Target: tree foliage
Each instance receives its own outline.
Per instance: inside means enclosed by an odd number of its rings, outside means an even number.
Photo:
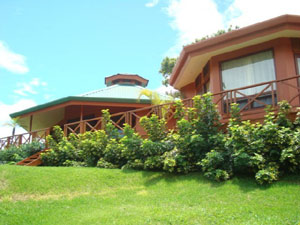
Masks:
[[[14,117],[16,118],[12,118],[10,122],[5,123],[4,126],[8,126],[12,128],[12,136],[15,136],[15,132],[17,127],[19,127],[20,117]]]
[[[159,73],[161,73],[164,79],[163,78],[162,84],[166,86],[167,87],[169,83],[169,79],[173,69],[176,63],[177,58],[173,58],[165,57],[161,63],[161,69],[160,67]]]
[[[161,65],[159,72],[160,73],[162,74],[163,78],[162,84],[166,86],[166,88],[169,84],[169,79],[172,73],[172,71],[175,65],[178,58],[172,58],[167,56],[162,60]],[[230,25],[227,30],[223,29],[218,30],[217,32],[210,35],[207,35],[201,38],[196,38],[194,42],[193,42],[189,44],[194,44],[201,41],[209,39],[214,37],[219,36],[226,33],[240,28],[238,26],[232,27],[234,26]],[[174,94],[177,95],[176,97],[178,97],[178,95],[179,94]]]

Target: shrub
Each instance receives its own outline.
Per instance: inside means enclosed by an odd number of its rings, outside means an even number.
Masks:
[[[151,156],[146,159],[144,163],[144,169],[147,170],[161,170],[163,166],[163,161],[161,156],[159,155],[154,155],[156,156]]]
[[[138,159],[136,159],[132,161],[128,161],[122,168],[123,169],[133,169],[140,170],[144,168],[144,162],[143,164],[142,160]]]
[[[103,119],[104,129],[105,132],[108,137],[109,138],[113,138],[118,140],[120,138],[120,134],[118,130],[113,124],[111,120],[111,117],[108,109],[104,110],[102,110],[102,115]]]
[[[278,180],[279,172],[278,170],[279,168],[277,164],[278,163],[271,163],[264,169],[262,169],[257,172],[255,176],[256,181],[260,184],[269,184],[277,180]]]
[[[176,108],[175,115],[178,118],[176,128],[177,133],[172,134],[172,138],[170,138],[176,147],[168,153],[165,154],[164,169],[170,172],[186,172],[200,170],[201,163],[199,163],[205,156],[209,152],[213,149],[217,149],[222,145],[223,135],[219,128],[220,128],[219,115],[216,109],[216,105],[212,102],[212,95],[209,93],[202,96],[196,96],[193,98],[194,104],[194,108],[190,108],[186,110],[183,110],[183,103],[177,101],[175,104]]]
[[[11,146],[8,148],[0,151],[0,160],[1,164],[8,163],[13,163],[18,162],[40,151],[44,149],[44,144],[39,142],[33,142],[29,144],[25,144],[18,146]]]
[[[47,139],[51,149],[41,156],[45,165],[74,166],[95,166],[103,168],[126,168],[150,170],[162,170],[177,173],[185,173],[202,170],[205,177],[218,181],[228,180],[233,176],[240,173],[255,177],[259,184],[271,183],[279,179],[279,174],[286,172],[300,173],[300,111],[293,123],[288,117],[291,107],[287,102],[279,102],[279,110],[276,116],[273,109],[267,108],[263,124],[241,121],[239,104],[231,104],[230,109],[231,117],[228,124],[226,133],[222,133],[219,115],[213,102],[211,94],[206,94],[202,96],[194,96],[194,108],[185,108],[182,101],[176,101],[174,115],[177,119],[175,130],[167,131],[165,120],[155,115],[141,118],[140,122],[147,133],[149,139],[142,139],[128,124],[124,124],[124,134],[122,138],[113,123],[107,110],[102,111],[104,130],[77,135],[71,134],[68,138],[64,137],[60,128],[56,126],[53,132]],[[17,157],[15,150],[11,150],[11,158]]]
[[[50,149],[41,154],[41,159],[43,163],[43,165],[48,166],[63,166],[65,161],[69,160],[70,161],[77,161],[78,159],[78,152],[74,145],[70,142],[68,140],[66,136],[65,138],[62,130],[59,126],[55,126],[53,129],[52,135],[48,135],[46,138],[49,148]]]
[[[108,137],[104,130],[97,130],[99,131],[91,132],[87,132],[79,136],[80,142],[78,148],[82,151],[82,155],[88,167],[89,166],[96,166],[99,159],[103,157],[104,155],[104,151],[106,148],[108,141]]]
[[[76,161],[66,160],[63,164],[63,166],[70,167],[86,167],[86,163],[84,162],[80,162]]]
[[[112,169],[119,168],[119,166],[117,165],[115,165],[107,161],[102,158],[100,158],[97,163],[97,167],[102,168]]]
[[[146,130],[148,137],[151,141],[160,141],[164,139],[167,135],[166,121],[163,119],[159,119],[158,115],[152,114],[150,118],[149,118],[145,116],[140,119],[140,123],[142,127]]]
[[[122,153],[122,156],[126,162],[126,163],[127,164],[122,167],[123,169],[127,168],[138,169],[142,169],[144,168],[144,164],[143,162],[144,156],[142,148],[143,139],[141,138],[139,134],[135,133],[133,129],[127,124],[124,125],[124,129],[123,131],[124,135],[120,140],[119,142],[122,147],[121,149]]]
[[[122,155],[122,153],[123,145],[119,144],[116,139],[110,139],[106,147],[103,151],[103,160],[112,164],[120,168],[126,163],[126,161]],[[99,161],[98,162],[99,164]]]
[[[212,179],[216,181],[222,181],[227,180],[230,178],[231,174],[231,165],[227,162],[228,158],[226,154],[226,153],[213,150],[210,151],[210,152],[206,154],[206,156],[200,163],[201,166],[205,176],[210,179]]]
[[[282,150],[280,158],[280,162],[286,167],[289,172],[295,173],[299,173],[300,171],[300,132],[299,130],[295,130],[297,131],[294,131],[292,138],[291,136],[291,141],[290,145],[286,148]]]
[[[164,162],[163,160],[163,169],[168,172],[185,173],[192,171],[193,166],[187,159],[186,161],[186,156],[183,155],[176,147],[172,150],[167,152],[163,155]]]
[[[19,148],[15,146],[12,146],[8,148],[0,151],[0,160],[1,164],[3,164],[8,163],[21,161],[24,157],[24,153],[20,151],[20,149]]]

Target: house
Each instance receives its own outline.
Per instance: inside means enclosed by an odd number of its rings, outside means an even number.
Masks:
[[[99,123],[99,119],[101,116],[101,110],[105,109],[109,109],[110,113],[115,115],[112,119],[115,123],[115,125],[121,127],[126,122],[125,118],[121,118],[118,113],[147,107],[151,105],[151,101],[146,96],[142,96],[139,98],[141,91],[144,90],[149,81],[136,74],[117,74],[105,78],[105,83],[107,87],[76,96],[72,96],[66,97],[17,112],[10,115],[12,118],[19,117],[18,121],[21,127],[22,127],[30,133],[35,132],[33,136],[45,137],[50,132],[50,128],[56,125],[58,125],[65,129],[65,134],[74,133],[82,133],[91,130],[101,129],[101,120]],[[24,140],[16,140],[20,142],[24,142]],[[131,121],[131,123],[136,123],[136,121]],[[85,121],[84,125],[81,121]]]
[[[230,103],[235,102],[240,104],[241,113],[243,119],[260,120],[263,118],[265,105],[271,105],[276,106],[279,101],[286,100],[295,108],[300,105],[299,98],[300,91],[299,87],[300,61],[300,16],[292,15],[284,15],[269,20],[223,34],[219,36],[198,42],[184,47],[170,77],[170,84],[175,88],[181,91],[186,98],[191,98],[198,94],[202,94],[209,91],[213,93],[215,104],[216,102],[224,122],[229,116]]]
[[[189,107],[193,105],[192,97],[209,91],[213,93],[214,100],[222,117],[222,122],[227,122],[230,115],[230,104],[235,102],[239,104],[243,120],[261,121],[265,114],[264,110],[265,106],[270,105],[276,108],[278,101],[287,100],[292,106],[292,115],[295,115],[296,108],[300,106],[300,89],[299,85],[300,73],[300,16],[292,15],[284,15],[236,30],[193,44],[184,47],[170,77],[170,84],[175,88],[181,91],[185,97],[184,104]],[[147,85],[148,81],[137,75],[117,74],[112,76],[105,78],[106,88],[94,91],[78,96],[71,96],[11,114],[11,117],[20,117],[20,123],[29,133],[15,137],[0,138],[0,149],[13,144],[27,143],[31,140],[44,139],[53,125],[59,125],[64,129],[65,135],[72,133],[80,133],[97,130],[102,128],[101,110],[108,108],[112,114],[112,119],[115,126],[121,130],[125,121],[143,136],[143,130],[139,123],[139,118],[146,115],[156,114],[160,117],[166,118],[168,128],[174,128],[175,123],[174,112],[174,107],[170,104],[151,106],[149,99],[144,98],[138,103],[137,98],[141,90]]]

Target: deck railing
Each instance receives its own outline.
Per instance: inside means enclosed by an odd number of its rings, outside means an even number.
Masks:
[[[37,130],[32,132],[19,134],[13,136],[3,137],[5,138],[0,138],[0,150],[7,148],[14,145],[17,146],[24,144],[29,144],[35,141],[37,142],[46,143],[46,136],[50,134],[50,128],[45,129]]]
[[[240,111],[242,114],[246,112],[251,113],[252,110],[263,108],[268,105],[277,106],[277,101],[286,100],[294,107],[300,106],[300,89],[298,85],[300,76],[295,76],[293,77],[271,81],[234,89],[228,90],[213,94],[214,102],[218,105],[221,117],[227,119],[230,115],[230,103],[238,103],[240,106]],[[140,127],[139,120],[142,116],[149,116],[153,114],[165,119],[170,128],[174,127],[175,121],[174,115],[175,111],[174,103],[165,103],[167,104],[156,105],[124,112],[116,113],[111,115],[112,123],[122,132],[124,123],[128,124],[138,132],[142,132],[143,129]],[[29,143],[34,140],[45,141],[46,135],[50,133],[50,128],[44,130],[12,136],[4,138],[0,138],[0,150],[11,145],[17,145]],[[95,131],[103,128],[103,118],[101,117],[70,123],[64,125],[64,133],[67,137],[70,133],[76,134],[83,133],[87,131]],[[184,99],[183,103],[185,107],[193,107],[193,99]],[[256,88],[255,94],[249,95],[246,93]],[[37,135],[41,133],[43,135]]]
[[[230,103],[238,103],[240,106],[240,111],[242,114],[247,111],[251,113],[251,109],[252,110],[265,107],[269,105],[275,108],[277,106],[277,102],[285,100],[293,106],[300,106],[300,89],[298,84],[300,80],[300,76],[296,76],[283,79],[270,81],[257,84],[234,89],[224,91],[219,93],[213,94],[215,103],[219,105],[219,107],[222,117],[226,117],[230,116]],[[252,89],[256,88],[257,93],[250,95],[244,93],[250,90],[254,90]]]

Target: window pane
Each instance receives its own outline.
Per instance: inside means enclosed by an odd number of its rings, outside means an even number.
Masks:
[[[300,75],[300,57],[297,57],[297,65],[298,71],[298,75]]]
[[[222,63],[221,67],[222,71],[222,80],[223,90],[233,89],[255,84],[263,82],[271,81],[276,79],[275,74],[274,62],[273,57],[272,51],[267,51],[256,54],[237,59],[232,60]],[[265,86],[266,85],[247,89],[240,91],[244,94],[248,95],[252,95],[260,92]]]

